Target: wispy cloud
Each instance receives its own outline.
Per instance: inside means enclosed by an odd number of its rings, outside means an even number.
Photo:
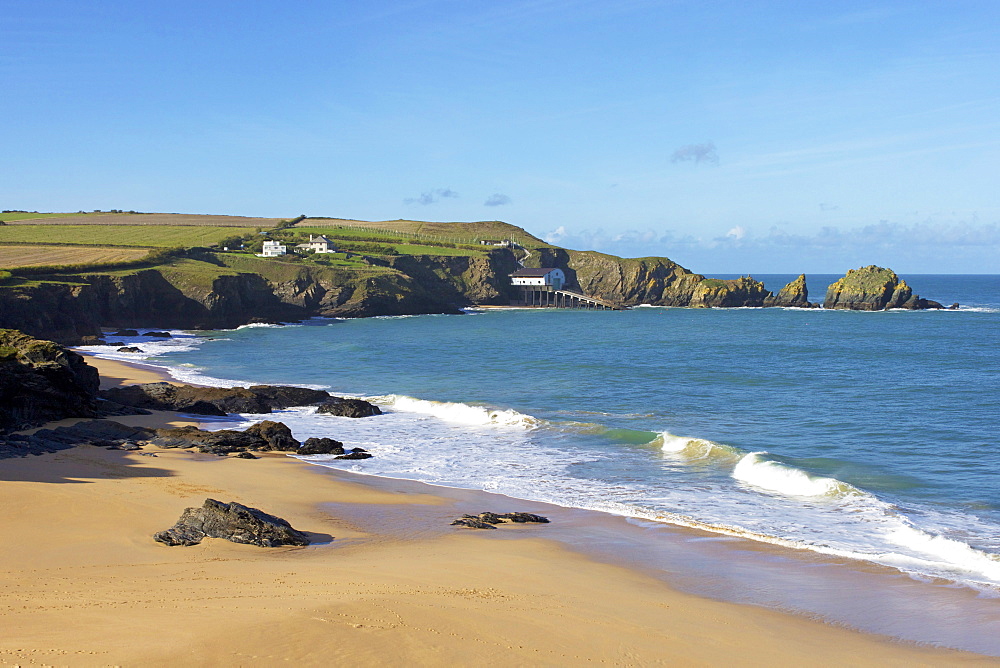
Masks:
[[[697,144],[691,144],[679,147],[673,153],[671,157],[671,162],[693,162],[697,164],[706,163],[715,165],[719,165],[719,159],[716,147],[713,142],[708,142]]]
[[[760,233],[738,225],[721,235],[698,236],[667,230],[632,230],[610,233],[600,228],[576,230],[561,226],[541,235],[547,242],[579,250],[595,250],[630,257],[664,256],[680,262],[694,271],[719,270],[725,266],[729,272],[748,271],[818,271],[817,267],[827,268],[831,273],[866,264],[876,263],[918,273],[963,272],[1000,272],[1000,224],[981,224],[973,220],[969,222],[908,224],[883,221],[874,224],[850,228],[828,226],[805,232],[790,231],[785,227],[776,225]]]
[[[485,206],[495,207],[510,204],[512,200],[509,196],[499,193],[495,193],[488,198],[484,203]]]
[[[431,205],[443,198],[459,198],[458,193],[448,188],[440,188],[430,191],[423,192],[418,198],[405,198],[403,203],[410,204]]]

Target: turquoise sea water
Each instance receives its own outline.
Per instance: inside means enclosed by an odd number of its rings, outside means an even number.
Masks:
[[[490,310],[461,315],[310,321],[299,325],[206,332],[151,346],[152,362],[170,366],[178,376],[197,382],[309,384],[340,393],[374,398],[387,412],[381,419],[354,420],[315,415],[310,408],[281,413],[297,437],[328,436],[371,450],[375,459],[350,463],[349,470],[503,493],[515,497],[603,511],[654,522],[696,527],[820,554],[878,564],[920,580],[973,590],[980,598],[1000,596],[1000,276],[906,276],[920,296],[964,306],[957,311],[871,313],[793,309],[720,309],[638,308],[622,312],[551,310]],[[819,290],[837,277],[809,277],[818,301]],[[764,281],[775,290],[793,277],[769,275]]]

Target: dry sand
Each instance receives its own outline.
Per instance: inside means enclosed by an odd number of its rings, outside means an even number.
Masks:
[[[174,450],[156,450],[156,457],[85,446],[40,457],[0,461],[0,508],[4,509],[0,561],[0,665],[244,666],[249,665],[626,665],[964,665],[994,662],[971,654],[911,647],[790,615],[678,593],[660,581],[628,569],[592,561],[544,538],[546,526],[511,526],[488,532],[445,527],[439,532],[382,532],[378,516],[422,518],[441,515],[452,501],[430,494],[386,492],[282,455],[268,454],[258,460],[223,458]],[[194,547],[167,547],[151,540],[152,533],[171,526],[186,506],[200,505],[206,497],[236,501],[279,515],[315,538],[311,547],[266,549],[209,539]],[[320,509],[326,503],[365,504],[367,520],[351,524]],[[100,369],[119,382],[149,380],[149,371],[99,360]],[[176,420],[172,413],[126,419],[147,422]]]

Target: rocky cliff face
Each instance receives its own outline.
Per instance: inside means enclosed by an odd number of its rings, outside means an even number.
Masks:
[[[86,364],[83,357],[52,342],[39,340],[14,330],[4,329],[0,331],[0,433],[8,431],[33,427],[48,421],[71,417],[92,417],[97,414],[95,397],[99,384],[99,377],[96,369]]]
[[[568,285],[579,289],[584,293],[627,306],[646,304],[661,306],[720,307],[761,306],[770,295],[761,282],[748,277],[735,280],[706,279],[665,258],[621,258],[591,251],[576,251],[554,248],[545,248],[534,251],[525,264],[534,267],[561,267],[566,274]]]
[[[824,303],[824,308],[874,311],[895,308],[914,309],[943,308],[940,303],[924,299],[912,294],[911,288],[890,269],[870,265],[857,269],[848,271],[847,275],[829,286]]]
[[[808,301],[808,291],[806,283],[806,276],[803,274],[786,285],[775,295],[766,299],[764,305],[770,307],[788,307],[809,308],[819,306]]]
[[[439,278],[429,282],[420,281],[400,271],[383,271],[360,275],[314,267],[295,268],[291,275],[236,272],[223,265],[196,260],[185,260],[182,266],[151,269],[123,275],[101,274],[59,277],[59,282],[41,282],[0,289],[0,325],[69,344],[78,344],[84,336],[100,336],[102,327],[121,328],[148,327],[190,329],[225,329],[253,322],[297,321],[314,315],[351,317],[429,313],[453,313],[472,302],[456,288]],[[264,263],[260,264],[265,272],[270,268]]]

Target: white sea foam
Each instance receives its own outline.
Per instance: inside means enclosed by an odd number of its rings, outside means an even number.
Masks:
[[[250,323],[242,325],[235,328],[237,330],[263,328],[279,328],[289,326],[282,323]]]
[[[842,494],[853,489],[849,485],[833,478],[823,477],[815,477],[799,469],[761,458],[767,452],[754,452],[744,456],[735,467],[731,477],[753,486],[782,494],[796,496],[826,496]]]
[[[453,402],[442,402],[419,399],[403,395],[388,395],[374,398],[377,402],[391,406],[396,411],[419,413],[433,416],[449,422],[470,425],[486,425],[530,428],[538,425],[539,421],[534,417],[511,410],[504,410]]]

